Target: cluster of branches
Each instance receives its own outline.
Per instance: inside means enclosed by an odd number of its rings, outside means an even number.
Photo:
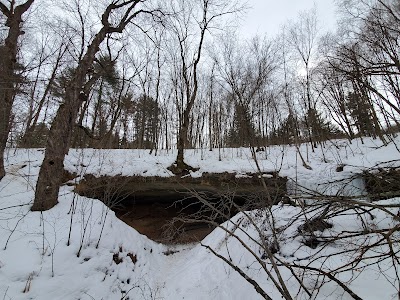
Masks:
[[[321,299],[325,296],[324,291],[335,289],[338,294],[346,294],[352,299],[359,300],[363,298],[352,287],[352,283],[364,272],[373,272],[382,276],[388,283],[393,299],[400,296],[400,247],[400,217],[398,213],[400,205],[394,201],[371,202],[359,197],[327,196],[300,186],[305,193],[290,196],[283,202],[275,198],[274,192],[268,189],[264,192],[271,197],[269,203],[280,203],[276,205],[259,206],[262,200],[255,198],[245,204],[235,202],[234,193],[223,195],[219,202],[198,193],[192,192],[192,196],[196,198],[201,209],[193,214],[183,214],[171,223],[172,229],[176,222],[183,224],[206,224],[213,228],[218,228],[226,234],[224,240],[205,239],[201,243],[207,250],[232,268],[265,299],[276,299],[278,295],[284,299]],[[270,286],[266,285],[260,272],[265,274]],[[231,211],[239,212],[237,216],[231,217]],[[254,210],[255,205],[260,208]],[[239,252],[239,256],[234,255]]]
[[[327,58],[324,65],[327,71],[322,74],[322,80],[328,87],[321,91],[324,105],[331,109],[337,122],[350,138],[357,134],[383,138],[382,134],[386,131],[398,131],[399,121],[399,93],[398,84],[399,66],[398,46],[399,32],[397,28],[400,20],[400,7],[396,1],[386,0],[376,1],[343,1],[342,8],[347,19],[343,20],[342,37],[339,41],[338,37],[326,36],[323,45],[323,52]],[[344,113],[346,109],[350,118]]]

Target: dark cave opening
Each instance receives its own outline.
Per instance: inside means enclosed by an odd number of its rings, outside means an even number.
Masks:
[[[286,192],[286,179],[278,176],[269,181],[268,193],[263,189],[257,177],[241,178],[223,173],[201,178],[167,178],[153,177],[149,178],[137,176],[129,177],[109,177],[105,176],[97,178],[92,175],[86,175],[82,181],[76,186],[75,190],[78,194],[92,198],[99,199],[115,212],[117,217],[154,241],[167,244],[180,244],[200,241],[212,231],[215,227],[231,218],[240,211],[264,206],[271,201],[271,194],[275,202],[280,201]]]
[[[221,204],[222,199],[207,197],[207,201],[210,207],[206,206],[196,198],[187,196],[183,198],[179,195],[175,197],[161,198],[152,198],[128,197],[122,200],[118,206],[114,209],[116,216],[142,234],[157,242],[168,243],[187,243],[200,241],[206,236],[215,228],[216,224],[221,224],[239,211],[233,207],[228,210],[228,205]],[[224,214],[230,217],[226,218],[219,213],[213,213],[213,209],[220,209],[224,209]],[[244,205],[243,201],[236,199],[235,204],[239,206]]]

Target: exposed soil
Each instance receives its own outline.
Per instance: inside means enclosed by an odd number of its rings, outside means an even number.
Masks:
[[[143,177],[139,176],[125,177],[111,177],[105,176],[97,178],[92,175],[85,175],[83,180],[76,186],[75,191],[81,195],[102,200],[108,206],[113,210],[120,219],[154,241],[165,243],[182,243],[197,242],[201,240],[214,229],[205,222],[183,222],[178,218],[204,220],[210,218],[211,212],[196,199],[196,193],[207,199],[213,205],[225,205],[230,201],[241,207],[254,208],[281,201],[286,193],[286,178],[279,177],[276,173],[264,174],[264,179],[267,186],[267,192],[262,186],[260,176],[256,174],[238,177],[233,173],[214,174],[206,173],[200,178],[193,178],[189,176],[179,177]],[[237,213],[237,209],[224,207],[226,214],[230,217]],[[226,220],[220,217],[216,222],[221,223]]]
[[[120,209],[115,210],[117,217],[146,236],[155,241],[168,244],[169,243],[184,243],[197,242],[201,240],[211,232],[213,228],[204,223],[200,224],[185,224],[173,220],[177,217],[177,211],[181,210],[172,204],[166,203],[153,203],[151,204],[136,204]],[[187,210],[184,212],[188,215],[195,212],[194,210]]]

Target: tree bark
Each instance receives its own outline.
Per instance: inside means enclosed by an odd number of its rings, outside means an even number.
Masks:
[[[0,46],[0,116],[0,180],[5,176],[4,159],[4,154],[9,132],[11,128],[11,119],[13,102],[15,97],[16,91],[15,87],[16,77],[14,73],[17,61],[18,41],[19,36],[24,33],[20,29],[22,21],[22,15],[27,11],[34,1],[35,0],[29,0],[24,3],[14,8],[12,7],[9,9],[0,1],[0,10],[6,17],[6,24],[9,28],[8,34],[4,42],[4,45]]]
[[[197,98],[198,84],[198,67],[201,57],[205,35],[208,29],[208,24],[214,17],[208,20],[207,12],[208,14],[207,2],[204,6],[202,23],[200,26],[200,39],[197,48],[197,53],[193,60],[193,66],[191,70],[191,74],[188,74],[189,71],[187,66],[184,47],[181,43],[185,40],[180,40],[180,52],[182,67],[182,76],[185,83],[186,106],[184,109],[178,135],[177,148],[178,152],[175,164],[177,168],[176,170],[173,165],[168,169],[175,174],[186,172],[196,169],[185,163],[184,158],[184,150],[187,143],[188,131],[190,124],[190,114]],[[193,87],[191,88],[192,83]]]
[[[93,64],[96,54],[99,52],[101,43],[104,41],[107,35],[116,32],[121,33],[124,29],[138,14],[143,13],[153,14],[151,11],[139,10],[134,11],[137,5],[143,1],[137,0],[127,0],[118,4],[114,2],[107,6],[101,18],[102,27],[94,37],[87,49],[85,54],[79,62],[70,81],[67,86],[65,96],[65,102],[59,108],[51,126],[47,143],[44,160],[41,167],[35,193],[35,198],[31,211],[40,211],[47,210],[55,206],[58,202],[58,195],[60,186],[63,180],[64,164],[63,164],[65,156],[68,152],[74,125],[83,99],[82,95],[85,91],[86,75]],[[127,7],[117,26],[110,26],[109,19],[114,11],[123,7]]]
[[[36,187],[34,204],[31,209],[33,211],[42,211],[50,209],[58,203],[58,195],[60,186],[63,180],[64,162],[65,155],[68,153],[73,128],[82,102],[80,96],[85,83],[86,75],[93,62],[100,45],[105,38],[107,33],[107,28],[103,27],[97,34],[90,45],[85,55],[78,65],[73,76],[66,89],[65,102],[61,104],[54,119],[50,130],[46,148],[44,160],[40,169],[38,181]]]

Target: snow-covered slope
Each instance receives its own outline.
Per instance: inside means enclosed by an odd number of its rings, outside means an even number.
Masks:
[[[30,212],[36,181],[43,155],[43,149],[10,149],[7,154],[6,176],[0,183],[0,299],[225,299],[262,299],[255,289],[234,270],[204,247],[210,247],[245,270],[246,274],[258,282],[273,300],[282,298],[262,267],[238,239],[227,237],[226,231],[217,228],[199,244],[167,246],[155,243],[121,221],[100,201],[78,196],[72,192],[73,186],[61,187],[58,205],[46,212]],[[393,143],[383,148],[379,141],[367,139],[363,145],[358,139],[351,144],[346,141],[329,142],[325,149],[317,148],[314,154],[308,149],[308,161],[313,170],[304,169],[294,147],[282,146],[273,147],[257,154],[262,171],[279,170],[280,174],[295,180],[306,189],[354,195],[364,193],[362,183],[356,178],[348,185],[344,179],[352,177],[365,169],[387,161],[399,164],[399,153]],[[167,168],[175,159],[175,151],[160,151],[156,157],[143,150],[86,150],[71,150],[65,161],[65,168],[80,175],[87,173],[98,175],[111,174],[154,176],[171,176]],[[211,150],[186,150],[186,163],[201,169],[191,176],[201,176],[202,172],[230,172],[243,173],[257,171],[248,149],[220,149]],[[396,271],[392,265],[375,265],[370,267],[342,274],[342,281],[353,278],[349,285],[353,291],[364,299],[396,299],[396,288],[390,284],[396,282]],[[301,213],[301,207],[279,205],[272,208],[277,227],[286,228],[280,234],[281,247],[279,255],[289,261],[304,261],[319,250],[306,247],[297,233],[301,218],[287,226],[287,222]],[[266,236],[268,229],[259,211],[240,213],[222,226],[234,231],[261,258],[260,247],[251,241],[251,237],[258,238],[257,228],[264,228]],[[353,299],[332,281],[325,285],[312,297],[316,299]],[[362,224],[352,217],[339,216],[333,219],[333,228],[329,230],[330,234],[359,228]],[[291,293],[299,299],[309,299],[305,293],[297,294],[299,284],[287,269],[281,267],[282,277],[288,284]],[[376,228],[395,226],[397,221],[380,211],[373,211],[375,219],[371,221]],[[339,249],[346,249],[346,245],[337,243],[323,249],[333,253]],[[330,259],[329,264],[333,265],[348,259],[345,253]],[[310,290],[315,289],[315,278],[303,280]],[[376,203],[400,203],[400,199],[394,198]],[[339,164],[345,165],[343,172],[335,172]],[[246,221],[249,215],[253,216],[255,225]],[[307,157],[306,145],[301,147],[302,154]],[[339,181],[334,187],[325,183]],[[398,251],[399,245],[395,243],[394,248]]]

